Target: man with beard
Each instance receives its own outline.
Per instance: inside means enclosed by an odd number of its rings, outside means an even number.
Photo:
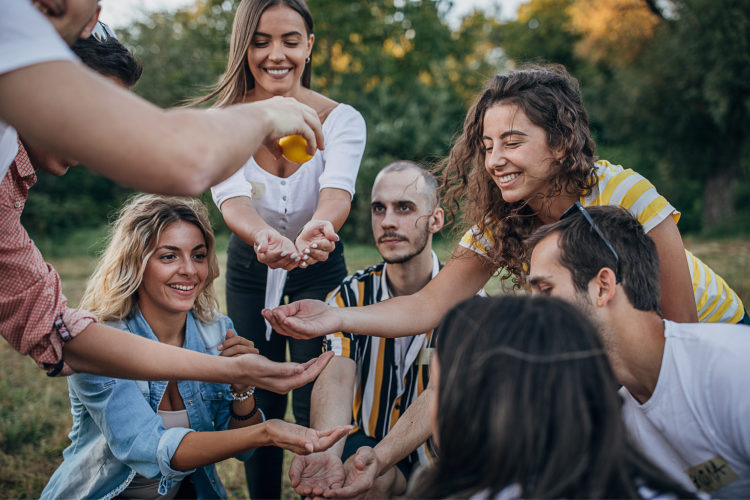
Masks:
[[[429,384],[429,358],[436,342],[433,332],[402,338],[381,338],[338,332],[325,337],[324,351],[333,351],[336,355],[318,378],[311,396],[311,427],[315,429],[327,428],[335,422],[357,425],[352,433],[326,452],[295,457],[290,472],[293,488],[302,496],[319,496],[330,490],[342,487],[345,481],[345,470],[351,469],[353,460],[346,461],[362,446],[375,447],[393,427],[399,418]],[[430,172],[412,161],[397,161],[386,166],[378,175],[373,186],[371,204],[373,237],[384,262],[347,277],[341,285],[329,295],[328,304],[339,307],[353,307],[367,305],[418,292],[436,275],[442,266],[432,248],[432,236],[442,228],[445,219],[437,195],[438,181]],[[369,494],[374,498],[389,498],[403,493],[412,467],[419,463],[429,465],[428,442],[423,442],[419,447],[378,478]]]
[[[531,254],[529,281],[534,295],[542,294],[567,300],[580,308],[595,324],[621,389],[624,420],[632,439],[653,462],[685,488],[709,493],[715,498],[750,498],[750,399],[747,394],[750,383],[750,329],[743,325],[708,323],[676,323],[662,319],[659,281],[660,263],[655,243],[644,231],[642,225],[627,211],[611,206],[584,208],[577,202],[559,222],[541,228],[527,241]],[[710,288],[712,282],[700,284]]]

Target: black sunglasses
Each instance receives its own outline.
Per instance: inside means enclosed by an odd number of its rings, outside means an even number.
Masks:
[[[619,258],[617,253],[607,238],[599,228],[590,215],[579,201],[576,201],[574,205],[567,209],[560,219],[562,220],[580,211],[591,226],[601,238],[612,253],[614,255],[616,263],[615,268],[616,284],[620,284],[622,282],[620,274]]]

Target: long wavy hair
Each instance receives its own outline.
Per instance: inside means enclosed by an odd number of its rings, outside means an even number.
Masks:
[[[133,196],[124,204],[111,228],[107,245],[92,276],[88,280],[80,308],[91,311],[101,322],[118,321],[132,317],[138,309],[138,290],[142,282],[147,261],[159,245],[160,236],[167,227],[176,222],[182,221],[193,224],[201,230],[207,246],[208,275],[191,311],[204,323],[212,322],[220,307],[213,283],[220,273],[215,250],[215,239],[206,208],[198,199],[139,194]]]
[[[248,64],[247,55],[254,35],[263,12],[269,8],[280,5],[288,7],[300,14],[305,22],[308,37],[313,34],[313,19],[305,0],[242,0],[237,9],[233,23],[227,69],[221,80],[211,92],[204,96],[189,102],[189,106],[196,106],[218,98],[213,107],[221,108],[240,102],[248,91],[255,87],[255,81]],[[312,68],[311,60],[306,63],[301,79],[301,85],[306,88],[310,88]]]
[[[438,459],[433,467],[414,478],[407,494],[408,498],[468,498],[476,494],[491,499],[506,487],[519,488],[512,496],[516,498],[640,498],[639,485],[663,493],[674,493],[679,498],[695,498],[669,478],[631,443],[622,416],[622,401],[618,393],[619,388],[604,349],[592,324],[573,306],[554,298],[503,297],[470,299],[450,311],[437,331],[437,358],[440,369],[437,395]]]
[[[455,142],[450,154],[439,164],[448,222],[460,217],[462,223],[456,229],[465,231],[476,224],[481,234],[489,229],[495,244],[487,250],[490,263],[495,267],[503,278],[511,278],[515,287],[520,287],[525,281],[524,265],[529,257],[522,242],[540,222],[535,211],[530,207],[527,200],[511,203],[504,201],[501,191],[485,168],[485,149],[482,141],[485,112],[494,106],[501,105],[517,106],[533,123],[545,130],[549,149],[562,152],[561,158],[553,164],[553,168],[547,181],[549,186],[545,203],[563,192],[585,197],[596,184],[595,167],[595,144],[590,134],[588,117],[583,105],[578,81],[560,65],[529,65],[507,75],[496,75],[488,81],[467,114],[461,134]]]

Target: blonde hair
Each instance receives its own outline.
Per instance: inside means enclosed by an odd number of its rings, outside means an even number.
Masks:
[[[147,261],[158,246],[162,232],[171,224],[181,221],[193,224],[203,232],[207,250],[208,274],[202,289],[199,293],[192,310],[201,321],[209,323],[215,319],[219,306],[213,283],[220,273],[215,250],[215,239],[206,208],[198,199],[139,194],[130,197],[120,210],[108,237],[108,244],[101,257],[93,274],[87,282],[80,308],[91,311],[101,322],[119,321],[133,316],[138,308],[137,292],[142,282]]]
[[[209,94],[189,102],[189,106],[200,105],[218,97],[217,101],[212,107],[221,108],[229,106],[242,100],[245,96],[246,92],[255,87],[255,81],[247,62],[247,56],[249,48],[263,12],[269,8],[281,5],[295,10],[305,21],[308,36],[313,33],[313,19],[305,0],[242,0],[237,9],[233,23],[227,69],[219,83]],[[301,79],[301,85],[306,88],[310,88],[311,82],[311,62],[307,61]]]

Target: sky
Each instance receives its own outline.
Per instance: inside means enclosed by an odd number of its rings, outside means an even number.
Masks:
[[[100,18],[103,22],[114,28],[124,26],[138,17],[140,13],[159,10],[172,10],[192,4],[195,0],[101,0],[102,10]],[[498,14],[501,19],[511,19],[515,17],[518,6],[528,0],[454,0],[454,6],[448,18],[449,22],[455,27],[462,16],[469,13],[475,8],[481,9],[493,14]]]

